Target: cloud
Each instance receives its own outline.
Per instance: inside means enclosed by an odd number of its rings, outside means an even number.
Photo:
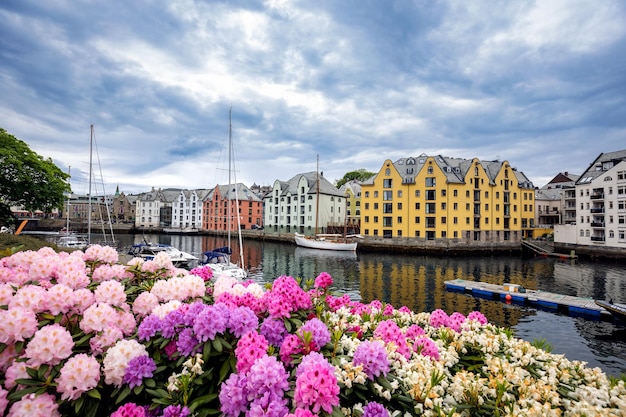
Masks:
[[[309,2],[283,0],[238,2],[175,0],[160,5],[150,0],[120,2],[8,0],[0,4],[0,92],[0,126],[26,142],[39,154],[53,158],[62,169],[71,166],[77,182],[82,182],[88,172],[89,126],[94,123],[103,176],[109,190],[140,192],[156,187],[209,188],[225,181],[230,108],[236,152],[238,181],[266,185],[315,169],[317,154],[326,177],[332,180],[359,168],[377,172],[385,160],[428,153],[456,157],[508,160],[540,186],[560,171],[582,172],[599,153],[624,149],[626,70],[622,52],[626,46],[626,6],[620,1],[480,2],[375,1]]]

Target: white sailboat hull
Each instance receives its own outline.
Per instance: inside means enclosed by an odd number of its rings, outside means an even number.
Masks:
[[[298,246],[315,249],[329,250],[344,251],[356,251],[357,246],[357,242],[341,242],[333,240],[322,238],[316,238],[308,237],[299,233],[295,233],[295,241]]]

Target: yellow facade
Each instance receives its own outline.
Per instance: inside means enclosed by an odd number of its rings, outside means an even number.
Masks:
[[[390,238],[415,238],[428,240],[453,239],[465,241],[498,242],[502,241],[519,240],[524,237],[532,237],[534,194],[532,185],[524,175],[513,168],[505,161],[485,161],[422,155],[415,158],[405,158],[394,162],[386,160],[372,182],[362,184],[361,223],[362,233],[367,236]]]

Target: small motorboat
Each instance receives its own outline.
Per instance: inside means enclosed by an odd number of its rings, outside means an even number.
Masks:
[[[55,242],[57,246],[65,248],[73,249],[84,250],[89,246],[88,240],[83,236],[72,234],[64,234],[58,238]]]
[[[595,303],[610,312],[613,317],[626,321],[626,304],[613,303],[610,299],[608,302],[600,300],[595,300]]]
[[[138,257],[147,260],[153,260],[156,255],[163,252],[167,254],[175,267],[180,268],[190,269],[197,265],[198,258],[188,253],[181,251],[173,246],[166,244],[155,244],[148,242],[135,244],[130,247],[128,254],[134,257]]]
[[[214,276],[226,275],[235,278],[240,281],[246,279],[247,275],[247,271],[236,264],[230,261],[230,256],[232,255],[232,251],[230,247],[226,246],[227,247],[216,248],[211,251],[203,253],[200,261],[200,265],[207,265],[213,272]]]

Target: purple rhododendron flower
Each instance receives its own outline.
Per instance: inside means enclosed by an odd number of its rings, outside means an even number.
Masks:
[[[327,344],[331,340],[331,336],[327,326],[322,321],[317,318],[312,318],[314,319],[309,320],[302,325],[298,332],[299,336],[303,336],[305,332],[311,332],[311,339],[317,348],[320,349]]]
[[[369,402],[364,408],[363,417],[389,417],[390,415],[389,413],[382,404],[375,402]]]
[[[280,347],[284,339],[287,332],[283,320],[278,319],[270,317],[267,317],[263,322],[260,328],[260,334],[264,336],[270,344],[276,347]]]
[[[363,366],[363,370],[370,380],[381,375],[385,376],[390,369],[390,364],[386,350],[381,341],[363,341],[357,348],[352,359],[354,364]]]
[[[151,378],[157,367],[153,359],[146,355],[133,358],[129,361],[124,374],[123,381],[124,383],[128,384],[131,389],[142,384],[144,378]]]

